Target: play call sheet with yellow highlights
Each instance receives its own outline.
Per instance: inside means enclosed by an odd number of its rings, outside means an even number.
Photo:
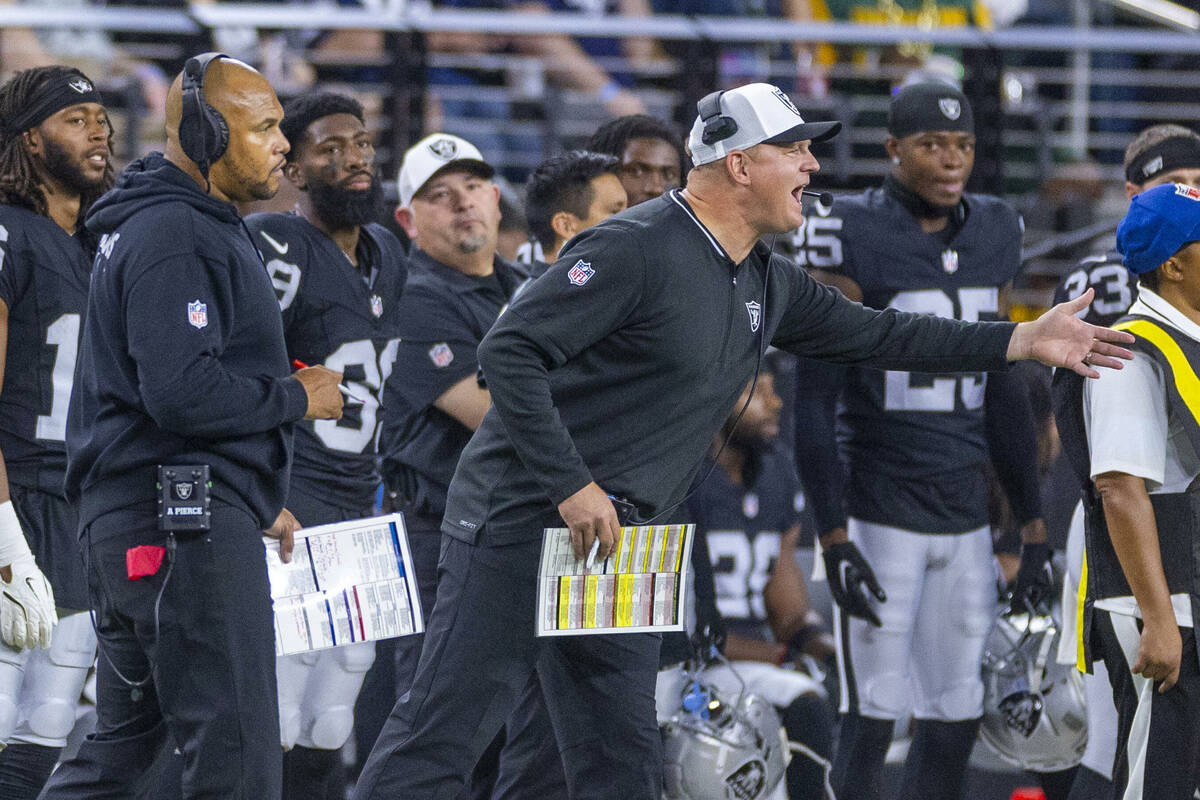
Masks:
[[[538,580],[538,614],[536,630],[538,636],[680,631],[684,630],[691,551],[694,525],[622,527],[619,542],[613,554],[587,569],[586,560],[577,560],[572,550],[568,528],[545,529]]]
[[[285,565],[279,557],[278,542],[264,538],[273,603],[277,655],[289,655],[357,643],[408,635],[423,632],[423,619],[403,517],[397,514],[303,528],[295,532],[292,560]]]

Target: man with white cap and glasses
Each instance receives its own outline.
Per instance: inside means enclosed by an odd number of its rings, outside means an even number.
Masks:
[[[1077,321],[1069,304],[1030,324],[970,323],[861,308],[771,254],[759,237],[795,229],[803,220],[802,192],[819,166],[808,145],[837,133],[838,122],[805,123],[784,93],[768,84],[752,84],[704,98],[688,141],[694,168],[685,187],[610,218],[573,239],[547,272],[521,292],[482,341],[478,354],[493,405],[464,451],[446,498],[438,593],[412,689],[395,708],[360,778],[355,798],[452,797],[508,714],[532,672],[540,677],[572,798],[656,800],[661,794],[662,751],[653,702],[660,638],[645,633],[536,639],[533,630],[538,559],[544,527],[568,527],[579,559],[598,538],[600,559],[610,555],[620,526],[610,495],[626,498],[638,511],[629,522],[660,519],[681,504],[708,445],[771,345],[812,357],[898,369],[1002,369],[1008,360],[1035,357],[1097,376],[1086,363],[1117,367],[1127,337]]]

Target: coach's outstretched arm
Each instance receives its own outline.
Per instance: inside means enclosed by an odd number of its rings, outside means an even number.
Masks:
[[[1134,341],[1130,335],[1086,323],[1073,315],[1092,301],[1093,290],[1049,310],[1035,321],[1016,324],[1005,322],[968,322],[889,309],[873,310],[846,299],[841,293],[816,281],[797,268],[787,276],[792,282],[787,308],[772,341],[773,345],[805,357],[882,369],[926,372],[993,371],[1003,369],[1006,363],[1031,358],[1049,366],[1067,368],[1092,379],[1100,376],[1093,366],[1120,368],[1120,361],[1132,358],[1132,352],[1118,345]]]

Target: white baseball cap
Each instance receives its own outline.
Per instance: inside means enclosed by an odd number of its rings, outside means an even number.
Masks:
[[[479,149],[464,139],[450,134],[436,133],[424,138],[408,149],[403,158],[397,181],[399,198],[401,207],[409,207],[413,198],[430,179],[440,172],[451,166],[462,168],[486,178],[492,178],[495,169],[485,161]]]
[[[786,144],[804,140],[821,141],[831,138],[841,130],[841,122],[835,121],[806,123],[792,101],[781,89],[766,83],[752,83],[732,89],[709,94],[697,104],[699,113],[688,136],[688,150],[694,165],[698,166],[719,160],[734,150],[744,150],[761,143]]]

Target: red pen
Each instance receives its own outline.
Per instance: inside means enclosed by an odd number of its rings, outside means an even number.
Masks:
[[[361,404],[367,405],[367,401],[359,397],[351,391],[348,387],[341,383],[337,383],[337,388],[348,397]],[[298,359],[294,359],[292,363],[296,369],[306,369],[311,366]]]

